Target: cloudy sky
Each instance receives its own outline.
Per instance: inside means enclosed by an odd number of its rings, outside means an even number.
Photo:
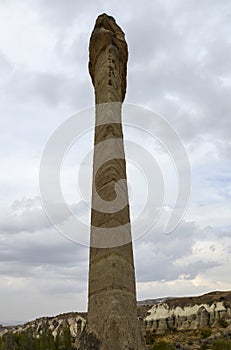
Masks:
[[[155,227],[134,243],[138,299],[166,296],[195,295],[213,290],[231,290],[230,266],[231,250],[231,204],[230,165],[231,143],[230,139],[231,69],[231,31],[230,27],[231,5],[230,0],[182,0],[140,1],[134,0],[122,1],[30,0],[0,0],[0,162],[0,321],[27,320],[40,316],[75,310],[82,311],[87,309],[88,248],[71,242],[58,233],[48,220],[41,206],[39,187],[39,165],[43,150],[52,132],[71,115],[93,105],[94,101],[93,89],[88,72],[88,42],[96,17],[104,12],[113,16],[124,30],[129,47],[128,78],[126,102],[147,108],[165,117],[180,136],[187,150],[192,172],[192,189],[188,212],[176,230],[170,236],[163,233],[164,215]],[[71,149],[62,171],[63,192],[66,199],[85,220],[89,220],[89,210],[76,190],[76,176],[81,160],[91,148],[93,135],[91,131]],[[125,138],[139,142],[155,156],[164,174],[167,190],[167,201],[164,207],[164,214],[168,212],[176,194],[177,178],[170,160],[154,141],[137,134],[128,128],[125,132]],[[133,217],[143,203],[146,186],[135,166],[128,163],[129,192],[131,197],[131,210]]]

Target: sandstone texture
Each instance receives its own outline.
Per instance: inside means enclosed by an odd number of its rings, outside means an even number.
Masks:
[[[116,23],[114,18],[105,14],[102,14],[97,18],[95,26],[90,39],[89,52],[89,70],[95,90],[96,104],[112,102],[123,102],[126,91],[126,79],[127,71],[128,49],[124,34],[120,27]]]
[[[98,17],[90,39],[89,54],[89,70],[95,90],[96,114],[93,171],[93,184],[91,222],[91,239],[89,277],[88,322],[83,339],[85,349],[92,348],[92,345],[87,343],[93,334],[99,342],[99,350],[140,350],[145,349],[145,344],[137,317],[136,292],[133,256],[126,175],[126,164],[125,160],[121,119],[121,106],[125,96],[126,88],[126,76],[128,52],[124,34],[113,18],[105,14]],[[80,349],[84,348],[82,344]]]

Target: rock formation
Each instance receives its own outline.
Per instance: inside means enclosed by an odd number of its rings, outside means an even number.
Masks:
[[[44,329],[52,331],[51,332],[55,339],[57,334],[62,332],[64,328],[68,325],[70,329],[71,336],[75,339],[80,338],[85,326],[87,317],[87,313],[80,313],[74,312],[70,313],[61,314],[53,317],[45,317],[37,318],[36,320],[28,322],[24,324],[16,326],[10,326],[0,327],[0,337],[9,332],[18,333],[25,332],[29,330],[33,332],[33,334],[37,337],[41,336]]]
[[[166,303],[155,305],[149,310],[149,315],[145,319],[145,330],[161,334],[173,329],[182,330],[191,330],[205,327],[210,326],[217,322],[221,319],[231,318],[231,312],[230,307],[227,307],[224,302],[215,302],[211,305],[205,304],[196,304],[192,306],[180,307],[172,308]]]
[[[201,348],[200,344],[204,342],[207,344],[211,343],[215,340],[231,340],[231,292],[213,292],[197,297],[173,298],[166,298],[149,300],[143,301],[138,303],[138,317],[143,324],[143,330],[146,337],[153,335],[158,338],[163,339],[169,339],[170,334],[175,338],[174,342],[176,345],[175,349],[187,350],[193,350]],[[100,344],[93,333],[86,336],[85,327],[87,320],[87,313],[82,313],[73,312],[71,313],[63,314],[53,317],[43,317],[19,326],[0,326],[0,337],[12,333],[19,333],[28,331],[32,331],[35,337],[40,337],[44,329],[51,331],[55,339],[58,334],[62,334],[64,328],[68,325],[70,328],[70,332],[73,339],[73,344],[79,344],[79,340],[82,339],[82,349],[99,349]],[[213,334],[205,339],[201,338],[201,331],[209,329]]]
[[[122,31],[113,18],[104,14],[98,17],[91,37],[89,51],[90,55],[89,70],[95,90],[96,113],[95,134],[95,143],[93,167],[93,184],[96,190],[92,194],[91,237],[89,280],[88,323],[86,330],[82,338],[80,349],[121,350],[140,350],[145,349],[145,344],[140,331],[137,314],[135,280],[132,243],[131,237],[125,161],[121,120],[121,106],[125,96],[126,88],[126,69],[128,54],[127,45]],[[114,187],[120,179],[124,179],[120,192],[120,201],[121,207],[116,211],[110,208],[110,204],[118,197]],[[99,205],[97,195],[107,203],[106,211]],[[108,160],[103,162],[102,158]]]
[[[187,298],[172,298],[152,306],[147,312],[148,314],[144,318],[146,332],[151,332],[161,334],[175,329],[179,331],[184,330],[194,330],[217,324],[223,319],[231,320],[231,292],[213,292],[202,296]]]

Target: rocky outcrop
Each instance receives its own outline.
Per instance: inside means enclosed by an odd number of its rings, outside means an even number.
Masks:
[[[182,307],[171,308],[167,303],[159,304],[152,307],[149,311],[149,315],[144,319],[145,325],[145,329],[152,332],[163,333],[169,330],[177,329],[178,330],[191,330],[208,326],[210,326],[214,323],[218,322],[220,319],[225,318],[223,319],[231,318],[231,313],[230,306],[223,302],[216,302],[211,305],[206,304]]]
[[[141,328],[144,335],[151,334],[163,335],[177,331],[185,333],[185,331],[197,331],[199,335],[201,330],[209,328],[214,329],[214,334],[204,340],[199,338],[198,344],[204,342],[208,343],[218,339],[231,339],[231,292],[214,292],[198,297],[176,298],[169,298],[144,301],[138,303],[138,317]],[[51,330],[54,337],[63,330],[66,325],[70,326],[70,330],[75,346],[82,350],[86,348],[86,343],[90,345],[92,350],[99,350],[99,342],[92,332],[86,329],[87,313],[81,313],[73,312],[52,317],[43,317],[19,326],[9,327],[0,326],[0,336],[8,332],[19,333],[27,330],[32,329],[35,335],[40,336],[44,327]],[[195,342],[192,347],[180,344],[177,345],[176,349],[196,349]]]
[[[145,327],[146,331],[161,334],[171,330],[193,330],[210,326],[218,323],[223,319],[231,320],[231,299],[230,301],[231,293],[229,292],[216,292],[204,295],[200,297],[188,298],[175,298],[167,299],[165,302],[154,305],[147,311],[147,316],[144,317]]]
[[[44,329],[52,331],[51,332],[55,339],[58,333],[62,333],[63,330],[67,325],[70,329],[70,333],[74,340],[80,338],[83,331],[85,327],[86,321],[86,313],[76,313],[72,312],[74,313],[69,313],[58,315],[54,317],[45,317],[39,318],[33,321],[25,323],[26,324],[16,326],[0,327],[0,337],[8,332],[17,333],[24,332],[30,330],[39,337],[41,335]]]

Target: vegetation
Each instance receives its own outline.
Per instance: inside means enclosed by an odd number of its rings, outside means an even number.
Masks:
[[[46,328],[43,329],[41,335],[38,337],[33,334],[32,330],[25,331],[18,334],[12,333],[8,333],[4,335],[0,340],[0,350],[70,350],[74,349],[72,345],[72,339],[69,327],[70,326],[66,325],[61,333],[57,334],[55,339],[50,330]]]
[[[152,350],[175,350],[175,347],[171,344],[165,341],[158,341],[157,343],[156,341],[151,349]]]
[[[212,332],[211,328],[202,328],[200,334],[201,332],[201,338],[204,339],[208,337],[212,334]]]
[[[229,341],[222,340],[219,340],[215,341],[212,345],[212,350],[231,350],[231,342]]]
[[[152,345],[155,341],[156,338],[155,333],[147,332],[145,336],[145,341],[147,345]]]
[[[223,319],[219,319],[218,324],[220,327],[225,328],[228,326],[228,323],[225,319],[221,318]]]

